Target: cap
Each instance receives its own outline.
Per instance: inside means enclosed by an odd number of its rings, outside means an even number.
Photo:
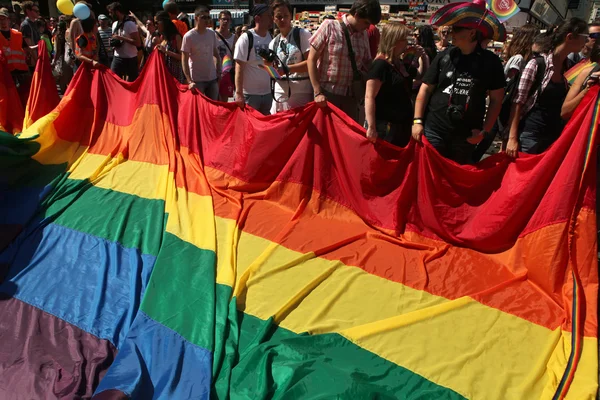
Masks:
[[[4,17],[9,18],[9,13],[7,8],[0,8],[0,16]]]
[[[262,14],[270,10],[270,9],[269,5],[265,4],[258,4],[253,8],[252,12],[252,16],[257,16]]]
[[[107,20],[109,19],[106,15],[102,14],[101,13],[98,17],[98,20]]]

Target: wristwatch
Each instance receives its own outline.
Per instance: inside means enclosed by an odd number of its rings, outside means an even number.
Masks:
[[[413,120],[413,125],[423,125],[423,123],[424,123],[422,118],[416,118],[414,119]]]

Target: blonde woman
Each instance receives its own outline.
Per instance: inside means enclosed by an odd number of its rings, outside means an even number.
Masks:
[[[367,137],[372,143],[378,138],[398,146],[405,146],[410,141],[413,112],[411,100],[412,79],[409,75],[400,59],[401,54],[406,50],[409,30],[404,24],[392,22],[384,25],[377,55],[370,68],[367,79],[365,102]]]

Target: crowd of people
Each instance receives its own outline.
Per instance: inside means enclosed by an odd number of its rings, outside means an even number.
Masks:
[[[40,40],[46,41],[58,87],[64,92],[75,72],[84,62],[95,68],[101,63],[127,82],[135,80],[151,52],[162,52],[168,70],[181,83],[213,100],[234,101],[241,107],[249,106],[266,115],[302,106],[312,101],[323,107],[331,102],[364,127],[369,140],[381,139],[403,147],[412,139],[421,142],[423,135],[444,156],[463,164],[479,162],[496,136],[502,138],[505,152],[515,158],[519,151],[534,154],[544,152],[560,135],[563,127],[591,86],[598,83],[600,54],[596,41],[600,33],[600,25],[573,18],[543,33],[531,23],[516,29],[501,58],[485,48],[492,39],[481,26],[490,21],[474,25],[466,20],[467,12],[453,16],[452,23],[438,27],[422,26],[414,31],[400,22],[389,22],[380,30],[381,8],[378,0],[356,0],[342,20],[325,19],[314,34],[292,25],[292,8],[288,0],[275,0],[270,4],[257,4],[252,11],[252,26],[232,26],[231,12],[221,11],[215,28],[208,8],[202,5],[195,10],[193,24],[174,2],[165,2],[164,9],[152,17],[140,19],[119,3],[110,4],[105,13],[82,20],[71,17],[41,19],[38,6],[29,1],[22,4],[23,16],[5,8],[0,9],[0,47],[17,86],[24,94],[37,56],[36,46]],[[577,63],[590,62],[570,85],[564,74]]]

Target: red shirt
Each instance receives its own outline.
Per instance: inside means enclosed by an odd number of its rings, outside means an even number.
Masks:
[[[376,57],[380,40],[380,32],[376,25],[371,24],[367,31],[368,37],[371,56],[373,59]]]

